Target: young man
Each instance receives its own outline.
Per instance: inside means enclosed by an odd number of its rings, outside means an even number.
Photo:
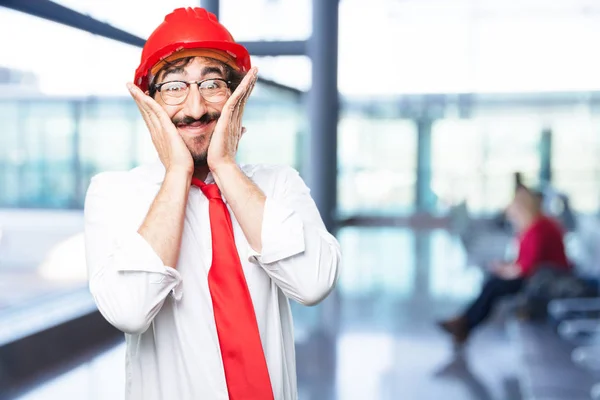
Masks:
[[[563,240],[563,233],[557,222],[543,215],[541,208],[541,197],[521,185],[516,188],[515,197],[507,209],[506,213],[508,218],[515,228],[519,236],[519,249],[517,261],[509,263],[497,263],[493,269],[494,276],[486,282],[479,296],[471,304],[463,314],[439,324],[444,330],[451,334],[456,344],[463,344],[468,338],[471,332],[488,317],[494,306],[501,297],[519,292],[528,278],[534,274],[538,267],[543,265],[566,269],[570,268],[566,255]]]
[[[93,178],[85,204],[87,259],[91,291],[103,317],[126,334],[127,399],[225,399],[240,400],[297,399],[292,318],[288,297],[308,306],[320,302],[335,287],[341,256],[338,242],[326,230],[307,187],[292,168],[260,165],[239,166],[234,162],[241,134],[243,109],[257,79],[257,70],[251,67],[247,50],[237,43],[213,15],[200,8],[175,9],[152,34],[145,44],[134,84],[127,85],[150,131],[160,162],[124,172],[103,173]]]

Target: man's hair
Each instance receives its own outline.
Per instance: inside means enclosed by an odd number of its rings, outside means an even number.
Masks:
[[[169,69],[176,68],[183,68],[189,64],[196,56],[192,56],[179,59],[171,62],[167,62],[155,75],[150,77],[148,88],[150,97],[154,98],[156,91],[156,80]],[[223,70],[223,79],[230,82],[229,87],[232,93],[234,92],[241,82],[245,75],[245,73],[238,71],[226,64],[218,60],[206,57],[218,64]]]

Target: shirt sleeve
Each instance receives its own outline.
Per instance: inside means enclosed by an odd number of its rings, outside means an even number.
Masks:
[[[518,255],[516,263],[518,264],[521,269],[522,276],[530,276],[534,272],[536,267],[542,262],[543,250],[543,232],[535,226],[528,232],[526,232],[521,241]]]
[[[285,168],[278,174],[272,196],[267,196],[264,211],[261,236],[263,250],[259,253],[249,248],[249,260],[261,265],[277,285],[286,295],[302,304],[309,305],[317,304],[329,294],[334,287],[338,277],[341,260],[341,253],[339,243],[326,229],[308,188],[297,172],[290,168]]]
[[[144,238],[137,233],[137,226],[131,223],[131,218],[127,218],[125,202],[118,199],[122,194],[122,190],[109,177],[101,174],[93,178],[87,193],[84,210],[86,258],[90,291],[101,314],[113,325],[125,333],[140,334],[146,331],[154,318],[161,308],[166,298],[171,293],[176,301],[182,297],[181,278],[177,270],[165,265]]]

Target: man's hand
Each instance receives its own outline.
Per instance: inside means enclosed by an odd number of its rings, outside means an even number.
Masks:
[[[174,125],[163,108],[152,98],[142,92],[139,88],[129,82],[127,86],[140,111],[145,122],[151,134],[152,141],[167,172],[177,170],[183,171],[191,175],[194,171],[194,163],[190,152]]]
[[[240,84],[224,105],[221,115],[215,127],[208,150],[207,161],[209,168],[213,172],[222,165],[235,164],[235,159],[240,139],[245,130],[242,127],[242,120],[244,108],[257,80],[257,67],[252,67]]]

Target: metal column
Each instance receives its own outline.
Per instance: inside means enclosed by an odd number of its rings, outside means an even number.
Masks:
[[[220,18],[219,11],[220,0],[202,0],[200,1],[201,7],[214,14],[217,18],[218,19]]]
[[[552,129],[547,128],[542,131],[541,135],[540,146],[540,167],[539,176],[540,184],[544,185],[551,184],[552,178]]]
[[[337,199],[337,129],[339,110],[339,104],[337,82],[338,58],[338,0],[312,0],[312,35],[308,44],[308,53],[312,61],[312,84],[308,97],[308,111],[310,122],[310,131],[306,146],[305,176],[313,197],[320,212],[327,229],[331,231],[335,228],[335,214]]]
[[[416,200],[415,198],[417,212],[427,212],[432,211],[435,199],[433,198],[433,194],[431,184],[432,167],[431,162],[431,138],[432,120],[428,117],[422,117],[417,121],[418,132],[417,155]]]

